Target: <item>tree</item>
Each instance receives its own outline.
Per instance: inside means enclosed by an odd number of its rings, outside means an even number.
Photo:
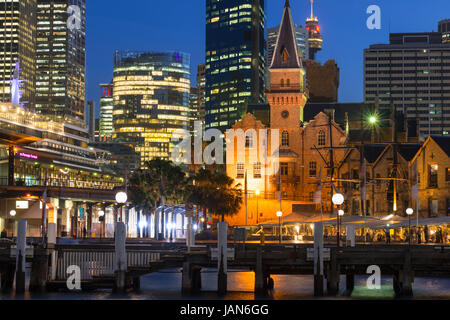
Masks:
[[[190,197],[190,201],[195,204],[210,212],[221,216],[222,223],[225,219],[225,216],[230,216],[238,213],[242,203],[242,192],[239,185],[235,185],[235,181],[223,173],[214,173],[207,169],[201,169],[194,178],[195,183]]]

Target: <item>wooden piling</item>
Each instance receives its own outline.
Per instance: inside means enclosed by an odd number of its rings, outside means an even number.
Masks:
[[[27,220],[19,220],[17,227],[17,237],[16,260],[16,294],[23,294],[25,291],[25,273],[26,251],[26,238]]]
[[[340,274],[340,270],[339,266],[337,262],[337,250],[332,250],[331,255],[331,259],[327,272],[327,294],[331,296],[337,295],[339,291]]]

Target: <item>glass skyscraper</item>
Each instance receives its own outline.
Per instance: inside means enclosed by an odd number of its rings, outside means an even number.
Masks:
[[[113,98],[113,84],[100,84],[101,96],[99,106],[100,111],[99,116],[99,138],[101,142],[111,142],[114,131],[113,122],[113,107],[114,103]]]
[[[246,113],[249,102],[255,104],[264,102],[265,47],[264,42],[265,15],[264,8],[264,0],[206,0],[206,113],[205,118],[206,128],[217,128],[224,131],[228,129]]]
[[[85,119],[85,5],[85,0],[37,0],[38,4],[37,11],[37,42],[36,53],[37,57],[36,72],[36,108],[37,112],[56,119],[68,121],[74,119],[81,124]],[[71,6],[77,10],[68,10]],[[74,23],[76,18],[79,23]]]
[[[25,107],[31,110],[34,110],[35,88],[35,72],[36,58],[35,54],[36,40],[36,0],[5,0],[0,2],[0,98],[2,102],[11,102],[11,80],[15,68],[16,62],[20,61],[20,79],[24,81],[21,89],[23,90],[22,100]]]
[[[114,71],[113,86],[114,108],[113,114],[114,128],[113,141],[133,144],[136,151],[140,154],[141,166],[145,169],[145,163],[155,158],[171,160],[172,145],[171,140],[174,133],[177,129],[189,130],[189,122],[190,110],[189,106],[190,92],[190,54],[178,52],[127,52],[116,52],[114,58]]]
[[[301,54],[303,61],[309,60],[309,41],[308,43],[309,32],[307,29],[302,27],[303,26],[294,25],[294,29],[297,43],[299,52]],[[266,53],[267,59],[266,68],[269,68],[272,61],[273,53],[276,43],[278,37],[280,25],[276,27],[267,30],[267,49]]]

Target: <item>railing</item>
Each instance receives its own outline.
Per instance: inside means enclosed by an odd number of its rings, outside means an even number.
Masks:
[[[67,179],[54,178],[42,179],[37,179],[30,178],[26,179],[15,179],[13,186],[22,187],[41,187],[45,186],[52,187],[75,188],[81,189],[112,190],[115,188],[123,185],[123,183],[119,183],[98,181],[87,181]],[[0,186],[9,186],[9,179],[6,177],[0,177]]]
[[[66,280],[68,277],[67,271],[70,266],[79,266],[81,273],[81,280],[93,280],[94,277],[109,276],[113,276],[114,274],[115,252],[110,250],[98,251],[63,250],[58,252],[58,256],[56,264],[56,276],[54,280]],[[128,267],[150,267],[151,262],[160,260],[160,252],[140,251],[127,251],[127,261]]]

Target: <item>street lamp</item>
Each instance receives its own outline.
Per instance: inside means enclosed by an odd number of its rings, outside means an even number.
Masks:
[[[16,216],[16,212],[15,210],[11,210],[9,214],[10,214],[11,217],[15,217]],[[12,236],[14,239],[14,221],[12,218]]]
[[[104,220],[105,212],[102,210],[101,209],[98,213],[100,223],[101,221],[100,228],[100,238],[104,237],[103,236],[104,230],[103,225],[104,227]]]
[[[337,218],[337,247],[341,246],[340,245],[340,221],[339,208],[344,202],[344,197],[341,193],[337,193],[333,195],[332,200],[333,204],[337,206],[338,207]]]
[[[282,211],[278,211],[276,214],[279,219],[279,229],[280,233],[279,238],[279,242],[281,245],[282,241],[282,218],[283,214]]]
[[[126,193],[122,191],[120,192],[118,192],[115,197],[117,203],[120,204],[121,210],[121,218],[123,221],[123,205],[127,202],[128,198]]]
[[[255,192],[257,201],[257,211],[256,209],[257,213],[256,211],[257,215],[257,224],[259,224],[259,199],[260,191],[258,188]]]
[[[409,228],[408,232],[409,242],[409,246],[411,246],[411,216],[413,215],[414,211],[412,208],[408,208],[407,210],[406,208],[406,214],[408,215],[409,221]]]

